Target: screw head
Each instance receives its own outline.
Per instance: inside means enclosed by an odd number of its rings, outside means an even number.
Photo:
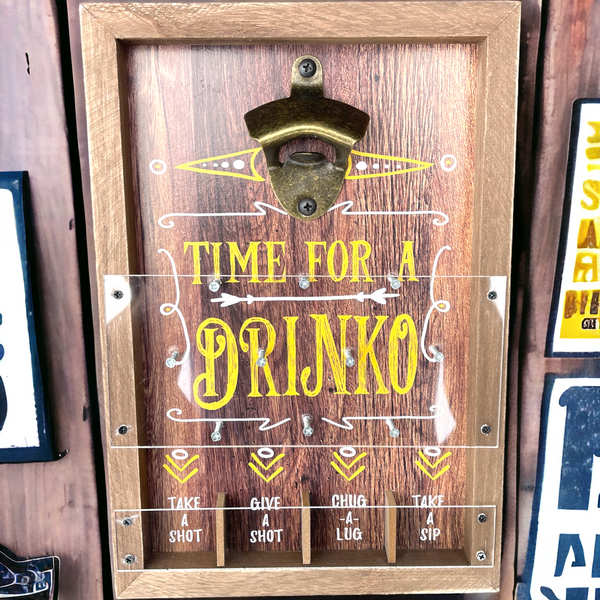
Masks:
[[[350,356],[346,358],[345,362],[346,366],[350,368],[354,367],[356,363],[355,359],[351,356]]]
[[[314,432],[313,428],[309,426],[303,428],[303,434],[308,437],[312,436]]]
[[[302,277],[299,282],[299,287],[300,285],[301,289],[306,289],[310,286],[310,282],[308,278],[309,277]]]
[[[489,291],[487,295],[487,298],[490,300],[496,300],[497,298],[497,292],[493,291]]]
[[[476,556],[479,561],[483,561],[486,560],[487,556],[485,552],[480,550],[480,551],[477,552]]]
[[[308,78],[314,76],[317,70],[316,63],[311,59],[305,59],[299,64],[298,68],[299,72],[303,77]]]
[[[123,292],[121,290],[117,290],[113,292],[113,297],[118,300],[123,298],[124,296]]]
[[[133,525],[133,519],[129,517],[127,517],[123,519],[122,524],[127,527]]]
[[[217,292],[220,288],[222,284],[221,280],[217,278],[218,279],[215,279],[209,283],[209,290],[213,292]]]
[[[134,555],[130,554],[128,554],[124,557],[123,561],[125,564],[130,565],[134,563],[136,559]]]
[[[390,286],[393,290],[397,290],[401,287],[402,283],[398,278],[393,276],[389,276],[388,279]]]
[[[487,520],[487,515],[484,513],[480,513],[477,518],[479,523],[485,523]]]
[[[488,435],[491,433],[492,429],[492,427],[486,424],[481,427],[481,431],[484,435]]]
[[[222,438],[221,433],[216,431],[213,431],[211,434],[211,440],[214,442],[219,442]]]
[[[390,435],[392,438],[396,438],[399,437],[400,433],[399,429],[398,429],[394,427],[390,431]]]
[[[166,366],[170,368],[174,368],[176,366],[176,362],[174,358],[170,357],[165,361]]]
[[[310,198],[306,198],[301,200],[298,204],[298,210],[302,216],[309,216],[314,214],[317,209],[317,205],[316,201]]]
[[[126,425],[122,425],[118,427],[118,432],[120,435],[124,435],[128,433],[129,429]]]

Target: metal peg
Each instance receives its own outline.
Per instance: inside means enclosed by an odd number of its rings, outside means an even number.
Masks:
[[[165,361],[166,366],[170,368],[174,368],[176,366],[176,362],[179,357],[179,353],[180,352],[174,351],[171,356]]]
[[[209,285],[209,290],[213,292],[218,292],[218,291],[222,285],[222,281],[220,278],[216,278],[210,282]]]
[[[402,283],[397,277],[393,275],[389,275],[387,279],[389,280],[390,286],[393,290],[397,290],[401,287]]]
[[[258,352],[258,358],[256,362],[256,365],[261,368],[266,366],[267,362],[265,357],[266,351],[263,349],[259,349]]]
[[[354,367],[356,363],[355,359],[353,358],[351,349],[345,349],[344,354],[345,352],[345,363],[347,367]]]
[[[313,418],[309,415],[302,415],[303,429],[303,434],[308,437],[312,436],[314,432],[314,431],[310,424]]]
[[[213,442],[219,442],[222,438],[221,432],[225,424],[223,421],[217,421],[215,426],[215,430],[211,433],[211,438]]]
[[[430,346],[429,349],[433,354],[433,359],[434,357],[435,362],[442,362],[444,359],[444,354],[435,346]]]
[[[310,286],[310,282],[308,277],[304,276],[302,277],[301,277],[299,281],[299,285],[301,289],[306,289]]]
[[[396,428],[394,423],[392,419],[390,418],[386,418],[385,421],[390,430],[390,434],[392,438],[396,438],[400,436],[400,431]]]

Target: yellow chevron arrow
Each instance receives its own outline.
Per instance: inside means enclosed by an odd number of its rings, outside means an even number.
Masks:
[[[189,474],[182,479],[171,469],[169,465],[163,463],[163,466],[171,476],[173,476],[179,483],[183,484],[198,472],[198,468],[194,468]],[[189,460],[181,467],[178,466],[169,455],[165,455],[166,459],[181,473],[192,463],[199,458],[199,455],[196,455]]]
[[[285,469],[281,465],[274,473],[268,477],[265,477],[253,463],[248,463],[249,467],[266,482],[269,482]],[[252,457],[264,471],[268,471],[273,465],[286,455],[283,453],[275,457],[269,464],[265,466],[255,453],[250,454]]]
[[[416,459],[415,463],[430,479],[435,480],[448,470],[451,465],[447,465],[440,470],[436,475],[432,475],[426,467],[420,462]],[[431,469],[435,469],[442,461],[449,457],[453,453],[449,452],[441,456],[440,456],[436,462],[432,464],[420,450],[418,453],[420,457]]]
[[[365,465],[361,466],[358,470],[349,477],[346,475],[334,461],[329,464],[341,475],[348,481],[350,481],[359,475],[363,471],[365,470]],[[348,470],[360,460],[366,456],[368,456],[366,452],[359,454],[350,464],[346,464],[336,451],[334,452],[334,456],[336,460]]]

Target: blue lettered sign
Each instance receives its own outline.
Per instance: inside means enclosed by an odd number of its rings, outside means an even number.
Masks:
[[[600,600],[600,378],[564,378],[549,374],[546,381],[539,463],[527,561],[524,578],[531,600]]]

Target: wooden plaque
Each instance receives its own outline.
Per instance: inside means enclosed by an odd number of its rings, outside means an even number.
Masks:
[[[498,589],[500,568],[505,376],[510,261],[519,12],[519,2],[292,2],[255,4],[83,4],[81,14],[92,181],[101,388],[106,418],[105,436],[115,588],[119,598],[312,595],[482,591]],[[366,136],[352,147],[341,192],[328,212],[312,221],[288,215],[273,192],[264,151],[249,135],[243,116],[260,105],[289,96],[292,67],[301,56],[314,56],[323,68],[324,96],[356,107],[371,116]],[[312,138],[295,140],[280,151],[282,164],[295,152],[319,152],[334,161],[326,144]]]

